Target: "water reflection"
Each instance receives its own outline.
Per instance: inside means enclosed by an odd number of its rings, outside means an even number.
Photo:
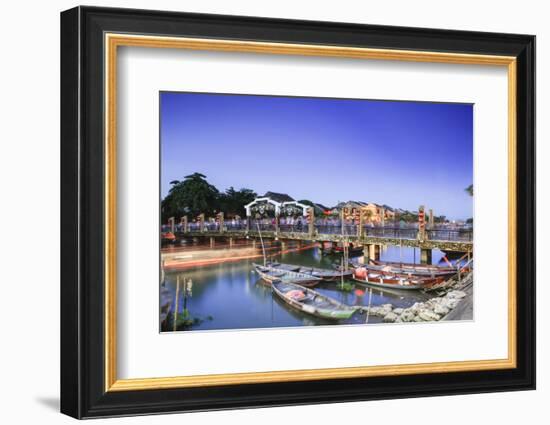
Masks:
[[[349,320],[337,322],[320,319],[294,310],[271,293],[271,288],[263,283],[253,271],[252,263],[262,259],[252,260],[248,259],[237,262],[229,262],[206,266],[200,266],[183,271],[166,273],[164,286],[161,291],[161,309],[162,331],[174,331],[174,312],[177,303],[178,319],[175,329],[186,330],[241,329],[365,323],[366,314],[358,313]],[[347,305],[369,306],[369,290],[358,286],[350,291],[341,291],[341,282],[322,282],[314,289]],[[425,301],[429,296],[419,291],[373,288],[371,306],[389,303],[406,308],[418,301]],[[273,260],[295,264],[328,268],[340,261],[338,257],[321,255],[318,247],[300,251],[274,255]],[[387,247],[382,249],[380,254],[382,260],[412,262],[419,259],[419,251],[411,248]],[[434,263],[440,262],[443,255],[440,251],[433,250]],[[369,316],[369,323],[380,323],[380,318]],[[185,287],[192,281],[192,288]]]

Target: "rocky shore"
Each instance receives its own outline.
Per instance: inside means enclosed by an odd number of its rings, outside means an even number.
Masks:
[[[428,322],[448,320],[473,320],[473,290],[472,285],[473,279],[472,272],[468,275],[463,277],[460,281],[456,280],[444,290],[438,291],[436,296],[424,302],[417,302],[410,307],[406,308],[395,307],[391,304],[385,304],[378,306],[367,307],[362,309],[370,315],[380,317],[386,323],[419,322]]]

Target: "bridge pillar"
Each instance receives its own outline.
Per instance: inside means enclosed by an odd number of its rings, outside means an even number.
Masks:
[[[204,228],[205,214],[203,213],[198,216],[199,224],[199,228],[200,232],[204,232]]]
[[[188,220],[187,216],[184,216],[180,218],[180,223],[182,227],[182,231],[183,233],[187,233],[188,229]]]
[[[233,248],[233,244],[234,242],[233,238],[229,238],[229,245],[230,249]]]
[[[364,218],[364,214],[363,210],[360,209],[359,212],[359,221],[357,231],[357,235],[359,239],[361,239],[363,235]]]
[[[314,236],[315,229],[315,225],[314,208],[310,206],[307,210],[307,214],[308,232],[310,237]]]
[[[432,264],[432,250],[430,249],[426,249],[422,248],[421,251],[421,264]]]
[[[170,227],[170,232],[174,233],[175,231],[175,217],[172,217],[168,218],[168,224]]]
[[[284,241],[282,241],[280,242],[281,246],[281,250],[284,251],[285,251],[287,246],[286,247],[286,242]]]
[[[368,260],[379,260],[380,258],[380,245],[374,244],[367,244],[364,249],[364,253],[368,258]]]
[[[252,247],[255,248],[256,248],[256,239],[252,239]]]
[[[218,214],[218,218],[219,232],[222,233],[224,232],[224,214],[223,212],[219,212]]]
[[[418,238],[419,240],[424,241],[426,236],[425,227],[425,208],[422,204],[419,208],[418,213]]]
[[[208,238],[210,239],[210,248],[213,248],[215,245],[215,238],[213,237]]]

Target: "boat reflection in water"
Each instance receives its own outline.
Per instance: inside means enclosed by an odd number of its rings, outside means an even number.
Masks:
[[[161,331],[186,330],[211,330],[309,326],[365,323],[366,314],[359,311],[349,319],[329,320],[303,313],[288,305],[272,292],[272,288],[262,283],[260,277],[254,270],[253,262],[262,262],[255,259],[245,259],[237,262],[228,262],[205,266],[198,266],[180,271],[166,272],[161,294],[161,324]],[[358,285],[352,288],[353,280],[345,279],[343,287],[340,281],[328,282],[324,281],[315,286],[315,291],[349,306],[369,306],[369,289]],[[420,291],[379,288],[372,288],[372,306],[390,303],[397,307],[406,308],[415,303],[427,300],[431,296]],[[322,256],[318,247],[274,256],[268,260],[298,265],[330,269],[333,265],[334,259],[329,256]],[[419,258],[418,251],[414,253],[412,248],[389,247],[381,251],[381,260],[411,262]],[[174,311],[176,292],[178,301],[178,322],[174,325]],[[433,255],[434,265],[441,260],[442,253],[434,250]],[[379,323],[383,319],[371,315],[368,323]],[[192,291],[187,287],[183,282],[192,282]]]

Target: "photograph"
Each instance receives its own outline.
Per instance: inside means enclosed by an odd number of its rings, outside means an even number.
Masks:
[[[474,104],[456,103],[160,91],[160,192],[159,319],[161,332],[224,330],[335,325],[361,325],[474,320],[473,201],[473,126]]]
[[[426,410],[445,418],[458,409],[445,398],[469,404],[460,412],[476,412],[488,402],[506,418],[515,418],[513,410],[499,410],[505,397],[522,397],[518,405],[537,405],[546,394],[535,393],[537,376],[536,239],[536,63],[537,32],[543,32],[543,18],[530,26],[517,19],[520,9],[500,10],[497,25],[488,11],[456,10],[447,21],[394,6],[385,14],[337,5],[327,14],[293,3],[276,15],[245,7],[169,10],[76,6],[63,11],[50,32],[56,46],[38,50],[16,67],[26,85],[35,83],[19,70],[60,54],[60,67],[50,67],[57,84],[40,84],[47,90],[60,88],[60,107],[60,119],[47,119],[60,133],[61,149],[52,149],[37,136],[42,154],[29,156],[26,142],[20,155],[9,155],[13,166],[27,176],[35,163],[53,165],[43,151],[59,156],[56,171],[61,197],[59,225],[61,263],[38,256],[60,272],[60,291],[33,284],[26,312],[41,312],[46,304],[54,306],[55,320],[44,325],[43,340],[61,342],[37,367],[37,389],[51,387],[53,392],[36,393],[45,406],[56,393],[60,412],[76,419],[196,412],[218,419],[233,409],[251,409],[236,419],[293,406],[293,420],[306,410],[331,423],[353,415],[367,401],[371,418],[387,420],[388,406],[414,398],[413,409],[393,409],[402,421],[425,417]],[[12,139],[17,140],[22,128],[44,130],[46,125],[30,125],[26,107]],[[30,184],[13,183],[15,202]],[[29,264],[24,246],[8,250]],[[28,412],[28,402],[22,399],[12,413]],[[14,97],[27,103],[16,83]],[[29,245],[16,225],[17,241]],[[34,318],[15,309],[9,316]],[[19,339],[25,325],[12,327]],[[179,415],[165,415],[166,421],[178,421]],[[20,288],[18,276],[7,287]],[[452,416],[463,424],[473,418]],[[331,403],[341,411],[330,416]],[[50,102],[53,94],[35,97]]]

